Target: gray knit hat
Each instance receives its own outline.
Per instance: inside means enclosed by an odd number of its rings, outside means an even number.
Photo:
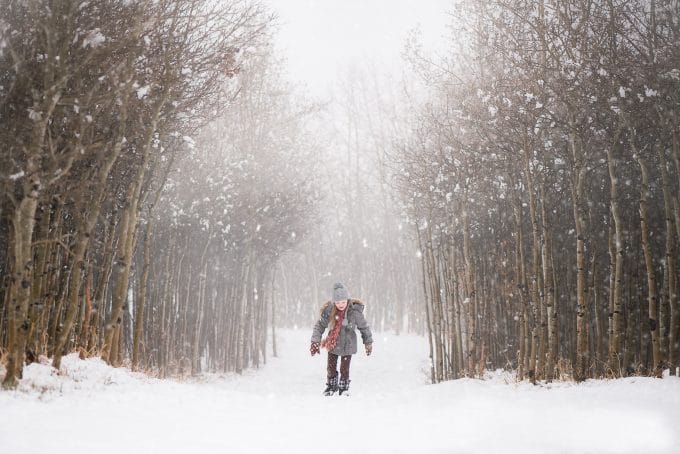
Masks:
[[[347,290],[345,286],[341,283],[340,284],[339,282],[334,284],[332,292],[332,296],[331,300],[334,302],[341,300],[345,300],[349,299],[349,295]]]

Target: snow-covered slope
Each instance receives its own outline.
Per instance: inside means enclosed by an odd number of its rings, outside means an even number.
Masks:
[[[308,348],[309,331],[280,331],[279,355],[261,369],[238,376],[211,376],[189,383],[155,380],[120,369],[111,369],[97,359],[81,361],[72,355],[64,359],[63,374],[56,377],[46,365],[30,365],[19,392],[0,392],[0,454],[61,453],[263,453],[573,453],[680,453],[680,379],[672,376],[660,380],[643,378],[536,386],[514,383],[510,376],[498,372],[486,380],[463,379],[436,385],[427,385],[427,345],[424,339],[412,336],[375,335],[374,355],[367,358],[362,353],[353,357],[351,397],[321,397],[325,379],[325,355],[310,358]]]

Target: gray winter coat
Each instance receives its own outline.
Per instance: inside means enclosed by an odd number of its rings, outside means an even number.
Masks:
[[[340,356],[357,354],[357,340],[356,329],[360,330],[364,346],[373,343],[372,334],[363,314],[364,304],[355,299],[350,299],[346,309],[347,313],[343,320],[335,348],[330,352]],[[327,302],[322,308],[320,319],[315,324],[311,340],[313,342],[321,342],[322,336],[329,324],[329,318],[334,306],[331,302]]]

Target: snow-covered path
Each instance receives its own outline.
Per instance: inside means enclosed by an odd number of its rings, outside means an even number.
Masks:
[[[279,355],[258,371],[250,371],[241,376],[215,377],[200,383],[180,383],[147,379],[120,369],[110,369],[97,360],[79,361],[71,356],[66,358],[67,377],[54,377],[46,366],[32,365],[26,372],[26,382],[47,391],[0,392],[0,454],[61,453],[275,453],[581,453],[680,453],[680,379],[671,377],[660,380],[642,378],[544,386],[514,383],[501,373],[486,381],[467,379],[427,386],[427,344],[422,338],[411,336],[375,335],[374,355],[368,358],[361,353],[352,359],[352,397],[322,397],[326,356],[310,358],[308,350],[309,331],[281,331],[279,342]]]

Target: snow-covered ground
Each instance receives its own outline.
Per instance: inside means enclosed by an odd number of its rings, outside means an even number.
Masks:
[[[506,374],[496,373],[488,380],[463,379],[436,385],[427,385],[427,341],[414,336],[375,335],[374,354],[368,358],[362,353],[353,357],[351,397],[322,397],[325,378],[325,355],[310,358],[308,348],[309,331],[280,331],[279,358],[272,358],[265,367],[236,376],[211,376],[192,383],[153,380],[121,369],[111,369],[98,360],[79,361],[73,354],[63,360],[63,375],[55,376],[46,365],[28,366],[20,391],[0,392],[0,454],[63,453],[131,454],[136,453],[356,453],[680,453],[680,379],[671,376],[661,379],[640,378],[533,386],[526,383],[516,384]]]

